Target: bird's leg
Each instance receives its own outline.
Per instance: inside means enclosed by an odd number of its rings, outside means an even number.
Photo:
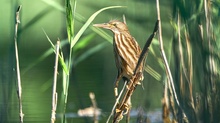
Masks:
[[[118,73],[118,75],[115,81],[115,85],[114,92],[116,99],[118,98],[118,84],[121,78],[122,78],[122,74],[120,73]]]

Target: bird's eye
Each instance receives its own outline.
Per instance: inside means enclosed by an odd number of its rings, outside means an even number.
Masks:
[[[113,23],[113,26],[117,27],[117,24],[115,23]]]

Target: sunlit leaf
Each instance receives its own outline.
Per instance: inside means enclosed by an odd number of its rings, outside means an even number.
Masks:
[[[95,36],[97,34],[93,33],[90,33],[92,34],[87,35],[83,38],[74,46],[73,51],[74,52],[75,52],[86,47],[87,45],[88,47],[88,45],[92,40]]]
[[[69,75],[69,70],[66,65],[64,60],[63,56],[60,56],[59,54],[59,61],[61,65],[61,66],[67,75]]]
[[[67,89],[67,74],[65,72],[61,72],[63,73],[62,77],[62,81],[63,87],[62,85],[63,89],[63,94],[66,95]],[[63,69],[63,71],[64,71],[64,70]]]

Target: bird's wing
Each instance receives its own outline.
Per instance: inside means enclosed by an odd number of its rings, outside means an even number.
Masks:
[[[118,44],[118,50],[117,48],[120,57],[122,58],[125,63],[129,66],[132,71],[132,74],[136,66],[137,62],[138,61],[141,50],[138,44],[134,38],[130,36],[122,35],[119,42],[120,43],[122,44]]]

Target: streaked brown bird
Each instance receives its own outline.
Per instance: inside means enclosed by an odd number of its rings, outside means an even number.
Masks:
[[[114,89],[116,98],[118,96],[118,92],[117,87],[118,89],[118,84],[121,78],[123,78],[124,81],[129,81],[129,79],[133,76],[134,72],[136,66],[141,53],[141,49],[139,45],[136,41],[135,38],[132,37],[129,31],[125,22],[121,22],[117,20],[115,20],[109,21],[111,22],[100,24],[95,24],[92,26],[108,29],[112,31],[114,35],[113,42],[114,54],[115,58],[115,62],[118,70],[118,74],[116,79],[115,82],[115,87]],[[138,70],[142,73],[144,63],[141,64],[141,69]],[[143,79],[143,73],[141,79],[140,81],[144,80]]]

